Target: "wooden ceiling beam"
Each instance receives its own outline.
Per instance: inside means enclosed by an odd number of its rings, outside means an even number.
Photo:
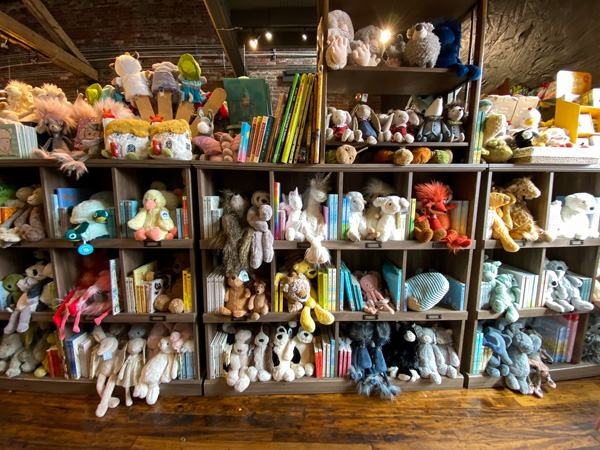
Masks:
[[[22,2],[29,10],[42,26],[58,46],[71,53],[83,62],[88,63],[88,61],[48,10],[41,0],[22,0]]]
[[[239,50],[236,30],[231,26],[230,12],[226,0],[203,0],[211,19],[215,30],[219,38],[228,60],[236,77],[249,75]]]
[[[94,81],[98,81],[98,73],[96,69],[41,36],[26,26],[18,22],[8,15],[0,11],[0,32],[5,35],[13,42],[37,54],[70,72]]]

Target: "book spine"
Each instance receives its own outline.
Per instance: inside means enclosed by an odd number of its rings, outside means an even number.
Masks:
[[[177,207],[176,211],[177,227],[178,239],[183,239],[183,224],[182,209]],[[204,220],[206,224],[206,217]],[[207,237],[205,234],[205,238]]]
[[[300,74],[296,73],[294,79],[294,80],[289,92],[285,112],[282,117],[282,123],[280,129],[281,130],[277,140],[272,161],[274,163],[280,162],[280,155],[282,152],[282,146],[284,145],[285,139],[289,125],[291,113],[292,106],[294,103],[298,86],[300,79]]]
[[[274,215],[273,213],[274,223],[274,239],[280,240],[279,231],[279,226],[280,228],[279,222],[280,218],[279,214],[280,196],[280,192],[281,186],[279,182],[274,182],[273,187],[273,207]]]
[[[267,119],[262,140],[262,142],[258,159],[258,162],[265,162],[265,158],[273,124],[274,118],[273,116],[268,116]]]
[[[246,160],[248,144],[248,141],[250,133],[250,126],[247,122],[243,122],[241,128],[240,144],[238,152],[238,162],[245,162]]]
[[[188,203],[187,196],[182,196],[182,207],[183,227],[184,237],[185,239],[189,239],[189,229],[188,208]]]
[[[53,221],[55,238],[62,238],[65,236],[60,234],[61,228],[60,229],[60,224],[58,212],[58,195],[53,193],[52,197],[53,217]]]
[[[245,162],[250,162],[252,148],[256,132],[258,118],[254,117],[252,121],[251,129],[249,135],[248,144],[247,142],[246,149]]]
[[[306,86],[307,74],[303,74],[300,83],[296,97],[294,108],[292,114],[290,121],[289,131],[286,139],[282,157],[281,162],[284,163],[290,163],[289,158],[291,147],[293,140],[298,120],[299,113],[305,88]]]

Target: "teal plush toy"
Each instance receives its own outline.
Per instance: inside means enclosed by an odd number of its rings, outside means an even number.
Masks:
[[[507,348],[511,345],[512,339],[509,335],[502,333],[499,329],[492,327],[486,327],[484,331],[485,345],[490,348],[493,352],[489,360],[485,370],[488,375],[494,377],[507,376],[510,372],[510,367],[513,363],[507,352]]]
[[[501,264],[501,261],[493,261],[489,262],[483,262],[483,267],[482,282],[494,282],[498,273],[498,269]]]
[[[542,343],[540,337],[536,335],[528,335],[522,331],[523,323],[515,323],[508,326],[505,330],[512,338],[512,342],[508,350],[508,354],[513,363],[509,365],[510,373],[505,378],[505,382],[508,388],[522,393],[526,395],[530,393],[528,378],[530,374],[531,365],[530,367],[529,355],[533,355],[537,353],[540,348]]]
[[[490,301],[490,308],[497,313],[506,313],[505,316],[506,320],[510,323],[516,322],[519,318],[519,316],[517,308],[518,304],[517,302],[520,297],[520,289],[513,275],[505,274],[501,274],[496,276],[495,281],[495,285],[491,292]]]
[[[406,280],[405,289],[407,301],[407,305],[410,310],[417,311],[425,311],[430,309],[440,302],[449,289],[449,283],[442,273],[436,272],[427,272],[418,274]]]

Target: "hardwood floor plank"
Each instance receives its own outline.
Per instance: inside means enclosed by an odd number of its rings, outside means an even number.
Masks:
[[[162,450],[166,449],[193,450],[213,450],[218,448],[220,450],[372,450],[373,446],[364,444],[336,444],[302,443],[276,442],[267,443],[261,442],[254,442],[249,439],[241,439],[236,441],[230,440],[214,440],[203,442],[190,442],[186,440],[181,440],[165,438],[151,439],[141,437],[136,440],[131,450]]]

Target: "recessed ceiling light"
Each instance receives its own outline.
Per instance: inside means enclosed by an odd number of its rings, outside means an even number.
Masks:
[[[266,39],[270,40],[270,38],[271,40],[273,36],[271,32],[267,31],[266,33],[265,31],[265,35]]]
[[[256,39],[251,39],[249,42],[250,46],[254,49],[256,49],[258,44],[258,40]]]
[[[306,41],[307,39],[307,35],[306,34],[302,34],[302,39]]]

